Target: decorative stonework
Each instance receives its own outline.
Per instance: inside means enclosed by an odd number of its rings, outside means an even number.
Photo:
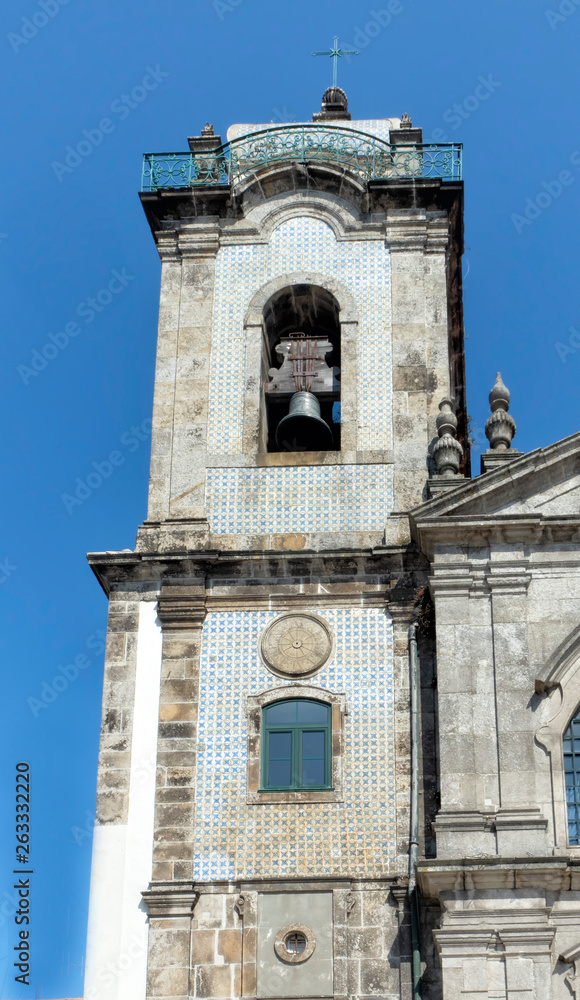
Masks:
[[[266,628],[261,640],[261,656],[267,666],[276,673],[291,676],[309,676],[319,670],[327,661],[332,651],[332,633],[321,617],[309,614],[290,614],[277,619]]]
[[[511,448],[511,442],[516,433],[516,425],[514,419],[508,412],[510,400],[510,392],[504,384],[498,371],[495,383],[489,395],[489,400],[492,414],[486,422],[485,433],[490,443],[490,449],[505,450]]]
[[[461,444],[455,438],[458,421],[453,409],[452,399],[444,398],[439,405],[440,412],[436,420],[437,429],[439,438],[433,449],[433,458],[439,475],[449,478],[458,474],[463,451]]]
[[[278,957],[285,963],[294,965],[303,963],[311,957],[316,947],[316,941],[313,931],[305,925],[300,923],[294,923],[283,927],[278,933],[275,940],[274,948]],[[292,941],[297,938],[304,938],[304,946],[302,951],[291,951]]]

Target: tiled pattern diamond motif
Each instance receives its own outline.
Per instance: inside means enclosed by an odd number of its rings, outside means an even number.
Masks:
[[[305,216],[286,221],[275,230],[268,245],[223,246],[218,252],[216,267],[208,426],[208,453],[213,454],[242,454],[243,395],[245,350],[244,317],[252,297],[268,280],[295,271],[314,271],[338,280],[349,289],[359,307],[359,335],[357,349],[358,450],[385,450],[391,446],[391,314],[389,253],[382,240],[337,242],[332,230],[321,220]]]
[[[348,711],[345,721],[345,801],[333,803],[247,805],[246,800],[246,764],[247,742],[246,697],[285,684],[269,672],[260,661],[258,647],[261,632],[276,615],[270,612],[211,612],[204,625],[202,641],[198,761],[196,791],[194,879],[202,880],[252,878],[256,877],[361,876],[377,877],[394,872],[396,845],[393,660],[392,624],[388,615],[380,609],[317,610],[337,634],[336,656],[308,683],[337,693],[346,692]]]
[[[296,532],[361,531],[383,530],[393,506],[393,467],[384,465],[339,465],[257,468],[216,468],[207,470],[206,501],[210,528],[216,534],[254,534]]]

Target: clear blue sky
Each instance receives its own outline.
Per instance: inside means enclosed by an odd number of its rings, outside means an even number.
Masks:
[[[526,452],[580,430],[578,403],[580,372],[579,238],[580,138],[578,123],[580,8],[564,0],[565,14],[546,16],[551,0],[441,0],[358,3],[346,0],[123,0],[67,0],[14,0],[2,13],[0,73],[4,83],[0,258],[4,312],[2,473],[3,535],[0,545],[3,671],[0,792],[0,998],[77,997],[81,995],[102,682],[102,647],[98,632],[106,626],[106,601],[84,558],[85,551],[132,547],[137,526],[145,515],[159,273],[157,254],[137,196],[143,151],[183,150],[208,119],[223,136],[233,121],[309,120],[331,78],[331,60],[310,58],[312,50],[327,48],[336,32],[342,45],[361,52],[338,71],[354,117],[397,116],[407,110],[429,139],[435,130],[465,144],[466,218],[465,310],[469,408],[480,448],[490,386],[499,368],[512,393],[512,411],[519,429],[514,444]],[[14,764],[30,760],[32,777],[33,965],[30,989],[14,983],[12,893]],[[113,450],[123,461],[77,506],[62,502]],[[62,172],[67,145],[75,146],[105,118],[114,126],[73,170]],[[121,96],[139,85],[152,68],[157,82],[138,106],[123,105]],[[47,343],[53,358],[35,375],[26,373]],[[40,710],[35,700],[53,692],[54,701]],[[99,312],[87,302],[100,295]]]

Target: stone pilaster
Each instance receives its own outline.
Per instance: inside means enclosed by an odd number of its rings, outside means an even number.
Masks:
[[[159,615],[163,628],[163,655],[160,696],[155,833],[153,856],[153,880],[180,880],[193,877],[193,824],[194,792],[197,752],[197,721],[199,690],[199,663],[201,634],[205,613],[205,589],[202,582],[194,586],[163,586],[159,603]]]
[[[205,518],[205,486],[207,423],[216,257],[219,245],[219,227],[216,220],[202,219],[184,227],[177,233],[163,233],[157,241],[162,263],[162,275],[152,440],[151,486],[148,517],[151,521],[168,516],[198,519]]]
[[[448,243],[448,221],[444,213],[428,213],[422,210],[390,210],[387,217],[386,238],[391,260],[393,363],[393,419],[395,482],[395,513],[411,509],[422,501],[427,473],[428,446],[436,434],[435,419],[437,415],[439,398],[450,393],[447,308],[446,255]],[[394,519],[392,529],[399,532],[405,528]],[[395,542],[396,537],[390,538],[388,525],[387,540]]]
[[[190,981],[192,915],[199,896],[192,883],[174,884],[153,883],[150,889],[143,894],[149,917],[149,944],[147,986],[147,1000],[170,997],[174,1000],[191,996]]]

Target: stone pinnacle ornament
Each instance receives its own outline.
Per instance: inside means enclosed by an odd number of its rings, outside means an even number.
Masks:
[[[458,474],[460,462],[463,454],[463,449],[460,443],[456,440],[457,418],[453,410],[452,399],[444,398],[439,405],[440,412],[436,420],[437,429],[439,438],[433,449],[433,458],[439,475],[450,477]]]
[[[508,412],[510,400],[510,393],[502,380],[501,375],[498,371],[495,383],[489,395],[489,400],[492,414],[488,419],[485,426],[485,433],[490,443],[490,449],[505,450],[510,449],[512,440],[516,433],[516,425],[514,419]]]

